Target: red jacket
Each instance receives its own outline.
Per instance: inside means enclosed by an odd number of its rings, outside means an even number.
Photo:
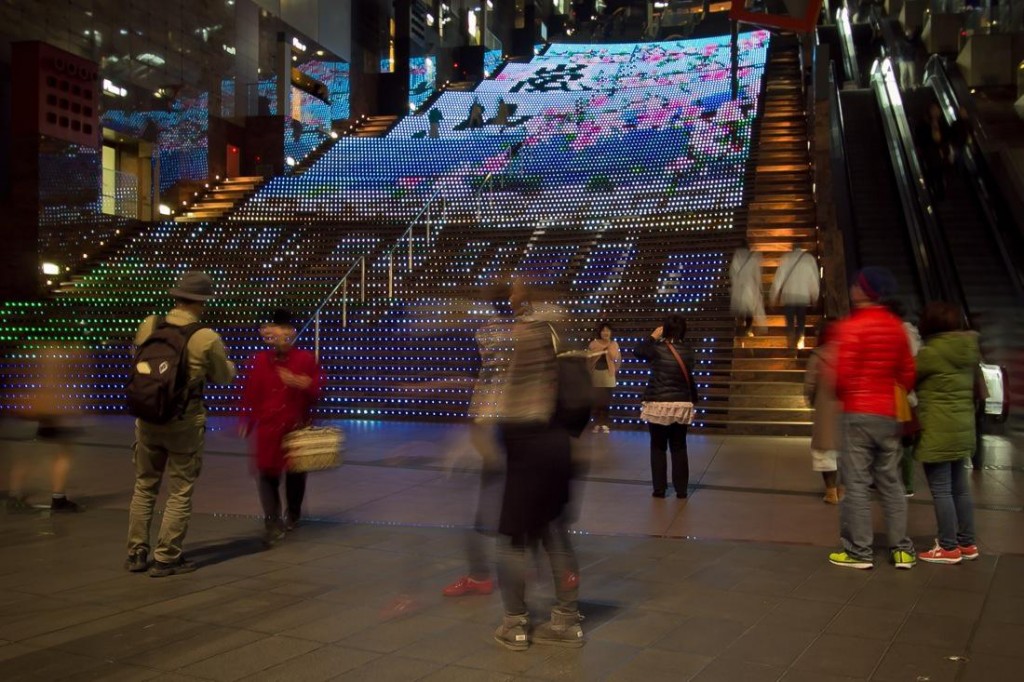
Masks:
[[[898,384],[909,391],[914,387],[915,367],[906,334],[899,319],[882,306],[872,305],[856,309],[849,317],[837,324],[834,340],[837,346],[835,386],[836,394],[846,413],[875,415],[895,417],[895,386]]]
[[[253,455],[256,467],[261,472],[278,476],[285,468],[285,454],[281,447],[281,441],[287,433],[304,425],[310,418],[313,405],[318,398],[322,381],[321,373],[314,356],[311,352],[292,348],[284,356],[271,349],[259,353],[253,357],[250,370],[246,379],[242,399],[243,423],[255,432]],[[305,390],[286,387],[277,372],[282,367],[297,375],[309,376],[313,383]]]

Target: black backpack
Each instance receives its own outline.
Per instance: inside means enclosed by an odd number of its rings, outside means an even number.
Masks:
[[[200,323],[178,326],[167,323],[162,316],[155,320],[154,330],[137,349],[126,386],[127,404],[129,413],[145,422],[156,424],[164,424],[182,416],[192,395],[187,348],[191,336],[197,331],[205,327]]]

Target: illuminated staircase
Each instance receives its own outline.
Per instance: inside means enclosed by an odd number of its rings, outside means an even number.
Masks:
[[[747,215],[747,237],[752,249],[764,255],[764,289],[768,292],[780,258],[796,244],[813,255],[817,252],[816,210],[813,192],[813,174],[808,148],[808,133],[797,48],[773,50],[766,68],[764,102],[752,155],[753,174],[746,191]],[[731,379],[728,391],[729,432],[783,435],[809,434],[812,416],[803,396],[802,385],[807,358],[816,341],[812,331],[820,318],[813,309],[808,311],[808,333],[803,350],[787,349],[782,310],[768,308],[767,329],[758,330],[756,337],[737,336],[734,342]]]
[[[264,180],[262,176],[241,176],[233,178],[226,178],[210,188],[190,206],[185,207],[181,214],[175,217],[175,222],[212,222],[220,219],[257,190]]]

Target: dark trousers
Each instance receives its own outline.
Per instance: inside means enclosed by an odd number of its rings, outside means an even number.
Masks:
[[[805,329],[807,305],[788,305],[784,307],[784,313],[787,339],[791,345],[796,344],[797,340],[805,335]]]
[[[575,552],[564,519],[556,519],[535,533],[510,537],[506,536],[500,539],[498,557],[498,576],[505,612],[509,615],[518,615],[527,613],[526,593],[528,549],[535,550],[538,544],[543,547],[548,556],[556,600],[555,612],[566,614],[576,613],[578,609],[578,582],[579,568]]]
[[[271,474],[260,472],[258,482],[259,495],[265,522],[269,524],[278,522],[281,517],[281,504],[279,492],[281,475]],[[290,520],[297,521],[301,518],[301,509],[306,487],[306,472],[286,472],[284,476],[285,482],[286,512]]]
[[[653,487],[655,492],[664,493],[667,488],[667,452],[671,451],[673,485],[677,495],[685,496],[687,494],[689,473],[686,441],[687,425],[683,424],[662,425],[650,423],[650,453]]]

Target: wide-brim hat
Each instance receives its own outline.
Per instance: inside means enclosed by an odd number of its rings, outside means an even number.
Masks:
[[[204,302],[214,297],[213,284],[211,279],[205,272],[197,271],[192,271],[184,274],[180,279],[175,287],[169,290],[169,294],[176,299],[198,302]]]

